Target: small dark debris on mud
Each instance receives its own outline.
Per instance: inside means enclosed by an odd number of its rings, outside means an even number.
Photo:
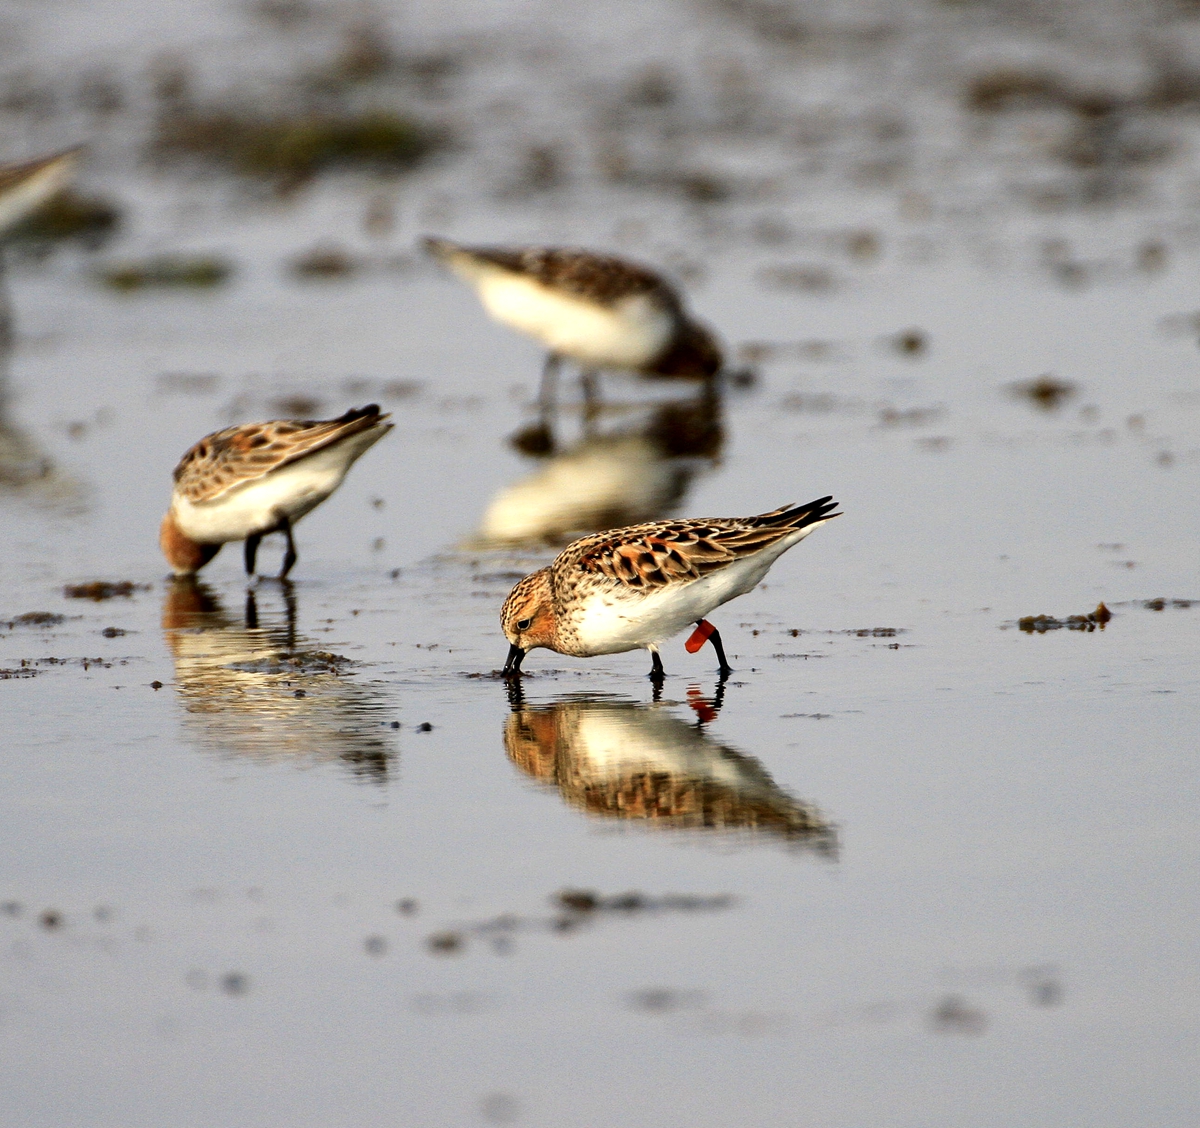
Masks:
[[[1188,599],[1166,599],[1160,597],[1144,601],[1142,605],[1145,609],[1155,611],[1161,611],[1169,607],[1180,609],[1187,609],[1193,606],[1197,601]]]
[[[233,265],[225,259],[215,255],[195,255],[173,254],[108,264],[98,269],[96,275],[101,283],[117,292],[129,293],[149,288],[184,288],[207,289],[221,285],[233,276]]]
[[[249,990],[249,978],[241,972],[230,972],[221,977],[220,984],[221,988],[224,993],[231,996],[238,996],[245,995]]]
[[[434,726],[428,722],[424,722],[416,726],[415,731],[417,732],[424,733],[433,731]]]
[[[328,245],[320,245],[297,255],[289,261],[287,268],[290,275],[302,281],[337,281],[347,279],[359,271],[360,265],[349,253],[340,247]]]
[[[316,397],[302,393],[290,393],[273,399],[270,404],[271,410],[283,417],[305,420],[314,418],[323,408],[323,402]]]
[[[12,917],[16,917],[20,915],[22,911],[22,906],[18,901],[11,900],[0,903],[0,915]]]
[[[969,82],[965,94],[965,100],[969,109],[983,113],[999,113],[1020,109],[1037,108],[1063,104],[1068,98],[1058,78],[1043,71],[1001,68],[978,75]]]
[[[1062,620],[1048,615],[1027,616],[1018,620],[1017,625],[1023,633],[1042,633],[1062,629],[1090,632],[1098,629],[1103,630],[1113,616],[1111,612],[1102,601],[1095,610],[1084,615],[1071,615]]]
[[[364,949],[367,954],[374,957],[381,957],[386,954],[388,945],[384,937],[377,935],[373,935],[367,937],[364,941]]]
[[[1050,374],[1045,374],[1032,380],[1016,382],[1008,386],[1009,393],[1016,397],[1026,399],[1040,408],[1047,411],[1055,409],[1077,393],[1078,389],[1076,385],[1068,381],[1062,380]]]
[[[48,612],[26,612],[3,624],[10,630],[19,627],[44,627],[57,626],[65,621],[65,616]]]
[[[412,898],[402,898],[395,903],[395,908],[398,913],[402,915],[409,916],[415,915],[418,911],[419,905],[416,899]]]
[[[58,910],[52,909],[46,909],[40,915],[38,919],[41,926],[47,930],[56,930],[64,924],[64,919],[62,914]]]
[[[119,597],[129,598],[136,592],[150,590],[150,584],[138,584],[131,581],[95,581],[90,583],[65,585],[63,590],[65,598],[93,600],[97,602]]]
[[[794,264],[782,264],[761,268],[755,276],[759,285],[767,289],[809,293],[820,293],[832,291],[837,285],[837,277],[830,268],[819,264],[798,263]]]
[[[683,1009],[699,1007],[704,1001],[704,992],[697,990],[682,990],[671,988],[656,987],[633,991],[627,997],[628,1005],[633,1009],[656,1014],[667,1014]]]
[[[729,894],[707,895],[681,894],[667,894],[655,897],[633,891],[605,897],[591,890],[573,890],[567,889],[552,896],[551,904],[579,913],[606,912],[624,913],[678,911],[684,912],[713,911],[731,908],[736,902],[736,898]]]
[[[106,638],[113,638],[125,636],[128,632],[124,629],[110,626],[105,628],[101,631],[102,636]]]
[[[460,933],[453,931],[445,931],[432,934],[427,941],[428,949],[435,954],[443,955],[460,952],[464,947],[464,938]]]
[[[910,328],[899,332],[886,339],[888,343],[897,353],[903,356],[914,358],[924,355],[929,349],[929,340],[927,334],[918,328]]]
[[[8,667],[4,668],[0,668],[0,680],[10,680],[36,677],[39,671],[33,667],[27,666],[16,668]]]
[[[160,681],[156,680],[150,683],[151,688],[156,691],[162,688],[164,684]]]
[[[929,1018],[932,1029],[941,1033],[952,1033],[976,1036],[981,1034],[986,1030],[987,1018],[983,1011],[968,1004],[965,999],[957,995],[948,995],[942,998],[930,1014]]]
[[[925,426],[939,419],[945,410],[940,406],[899,409],[891,405],[885,405],[878,410],[878,422],[880,426],[889,427],[909,426],[916,427]]]
[[[246,661],[232,663],[226,668],[243,672],[265,674],[340,674],[345,667],[353,664],[349,658],[324,651],[302,651],[298,652],[281,652]]]

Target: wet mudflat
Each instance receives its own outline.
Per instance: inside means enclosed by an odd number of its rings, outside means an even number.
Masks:
[[[1200,362],[1187,217],[1144,200],[1061,216],[1016,209],[986,238],[970,220],[881,217],[874,189],[830,194],[791,214],[785,248],[750,233],[766,209],[738,197],[709,211],[654,193],[444,199],[453,163],[410,188],[321,182],[288,203],[215,204],[200,186],[142,187],[150,236],[130,233],[122,252],[221,248],[238,266],[224,286],[115,294],[67,256],[9,272],[20,337],[11,360],[9,422],[54,470],[0,496],[7,546],[0,564],[0,1071],[6,1120],[33,1125],[615,1124],[1185,1124],[1195,1115],[1196,881]],[[569,384],[548,457],[520,453],[508,438],[533,422],[538,349],[486,320],[470,293],[416,258],[411,240],[430,226],[456,236],[618,243],[631,223],[682,264],[701,264],[688,292],[756,378],[703,390],[604,377],[604,406],[587,430]],[[641,654],[580,661],[534,651],[518,693],[495,676],[507,648],[496,617],[513,579],[547,560],[572,519],[750,513],[831,493],[846,513],[783,558],[760,589],[714,614],[736,672],[720,687],[711,652],[666,648],[667,682],[655,701]],[[168,582],[155,540],[175,460],[199,435],[237,420],[337,412],[373,400],[395,413],[396,431],[361,460],[335,498],[300,524],[294,583],[246,583],[232,546],[192,586]],[[347,277],[304,282],[286,265],[317,244],[359,246],[362,208],[380,190],[398,196],[398,227]],[[1102,601],[1113,616],[1089,629],[1024,630],[1022,620],[1083,621]],[[869,212],[878,254],[844,249]],[[1161,237],[1168,257],[1148,273],[1138,249]],[[1053,230],[1067,231],[1076,251],[1044,247]],[[268,537],[259,566],[283,554]]]

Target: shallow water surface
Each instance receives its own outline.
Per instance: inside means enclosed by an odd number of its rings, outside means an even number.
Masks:
[[[751,232],[745,196],[708,212],[591,183],[543,205],[492,194],[446,164],[415,183],[389,247],[406,265],[304,286],[279,264],[325,237],[354,242],[369,183],[319,184],[295,201],[215,203],[204,184],[154,182],[108,148],[97,163],[144,206],[129,244],[223,241],[240,255],[235,282],[207,293],[114,295],[66,256],[9,272],[20,338],[11,360],[6,440],[26,484],[0,486],[6,545],[0,565],[0,1120],[27,1125],[690,1125],[1185,1125],[1196,1119],[1198,777],[1200,369],[1195,330],[1194,247],[1180,234],[1163,269],[1135,270],[1129,252],[1150,230],[1184,231],[1186,216],[1149,202],[1059,218],[1016,207],[993,232],[959,213],[916,223],[865,186],[805,200],[788,222],[808,234],[787,252]],[[666,647],[667,683],[655,694],[641,652],[582,661],[534,651],[518,688],[496,676],[507,649],[497,618],[505,594],[573,531],[665,515],[744,515],[829,494],[844,513],[781,559],[759,589],[714,613],[735,672],[719,683],[712,651]],[[433,215],[452,236],[612,242],[619,231],[654,229],[642,257],[673,245],[695,305],[754,374],[708,389],[606,376],[594,413],[568,380],[547,453],[534,406],[538,349],[487,321],[471,294],[413,255],[410,240]],[[238,420],[339,412],[376,400],[397,427],[358,463],[335,498],[299,524],[293,582],[244,579],[238,546],[226,548],[193,584],[168,580],[155,542],[176,459],[200,435]],[[1031,250],[1055,222],[1095,254],[1066,275]],[[873,216],[883,253],[849,260],[831,236]],[[67,595],[90,581],[129,581],[128,594]],[[258,553],[265,571],[283,554],[275,536]],[[1061,619],[1062,629],[1022,629],[1024,617]]]

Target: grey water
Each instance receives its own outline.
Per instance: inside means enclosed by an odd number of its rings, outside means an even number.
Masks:
[[[1195,107],[1161,93],[1187,62],[1195,19],[1187,6],[927,4],[384,5],[64,3],[10,9],[0,75],[5,160],[89,140],[80,188],[121,202],[123,229],[104,249],[6,254],[15,328],[5,424],[29,466],[0,496],[0,1120],[23,1125],[741,1125],[1190,1125],[1200,1106],[1197,1064],[1200,370],[1196,324]],[[656,701],[642,653],[582,661],[534,651],[518,694],[495,675],[507,651],[497,612],[514,579],[553,557],[555,538],[611,520],[752,513],[831,493],[845,513],[781,559],[760,589],[713,614],[736,671],[719,686],[711,651],[666,650],[667,683]],[[539,349],[487,319],[472,295],[415,249],[426,231],[471,240],[585,243],[641,258],[675,277],[748,375],[703,391],[606,374],[599,417],[588,419],[569,380],[548,456],[511,442],[534,421]],[[400,65],[353,97],[416,108],[455,141],[411,173],[334,172],[281,192],[204,167],[161,165],[145,156],[157,74],[183,60],[195,100],[240,97],[281,108],[365,19],[406,59],[444,59],[443,78],[423,86]],[[397,428],[356,466],[337,495],[298,526],[294,583],[247,582],[231,545],[189,586],[168,581],[156,539],[176,459],[201,434],[240,420],[335,413],[373,400],[392,412]],[[220,254],[235,267],[225,286],[118,293],[96,281],[103,264],[165,253]],[[979,109],[981,75],[1056,76],[999,111]],[[350,274],[304,281],[290,264],[316,247],[344,253]],[[85,75],[123,92],[103,115],[77,96]],[[129,581],[130,595],[74,599],[67,587]],[[1043,614],[1062,629],[1022,629]]]

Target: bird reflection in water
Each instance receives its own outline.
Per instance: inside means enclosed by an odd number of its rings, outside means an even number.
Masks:
[[[259,610],[259,594],[253,589],[247,592],[244,619],[228,615],[212,588],[192,578],[169,580],[161,618],[165,639],[175,662],[176,688],[185,712],[185,727],[201,746],[218,752],[306,766],[319,762],[342,761],[355,776],[383,783],[395,753],[388,726],[391,708],[380,688],[353,679],[347,658],[317,649],[296,630],[297,604],[294,586],[285,581],[277,585],[282,594],[283,614]]]
[[[632,820],[652,827],[775,839],[831,857],[837,853],[837,831],[812,804],[799,800],[780,787],[756,758],[734,750],[708,734],[704,726],[720,707],[721,685],[714,698],[704,698],[696,687],[689,691],[689,703],[699,718],[689,724],[665,704],[643,704],[612,697],[569,698],[541,705],[525,704],[519,688],[510,691],[511,712],[505,721],[504,742],[507,755],[523,771],[544,784],[556,786],[567,803],[597,817]]]
[[[598,432],[595,420],[585,420],[582,436],[572,444],[560,447],[552,430],[543,430],[542,423],[517,433],[511,441],[520,451],[545,459],[539,471],[502,489],[491,502],[483,518],[479,538],[484,544],[562,544],[582,534],[661,518],[679,505],[696,475],[717,465],[724,440],[719,383],[714,377],[693,397],[613,408],[628,421],[609,432]]]

